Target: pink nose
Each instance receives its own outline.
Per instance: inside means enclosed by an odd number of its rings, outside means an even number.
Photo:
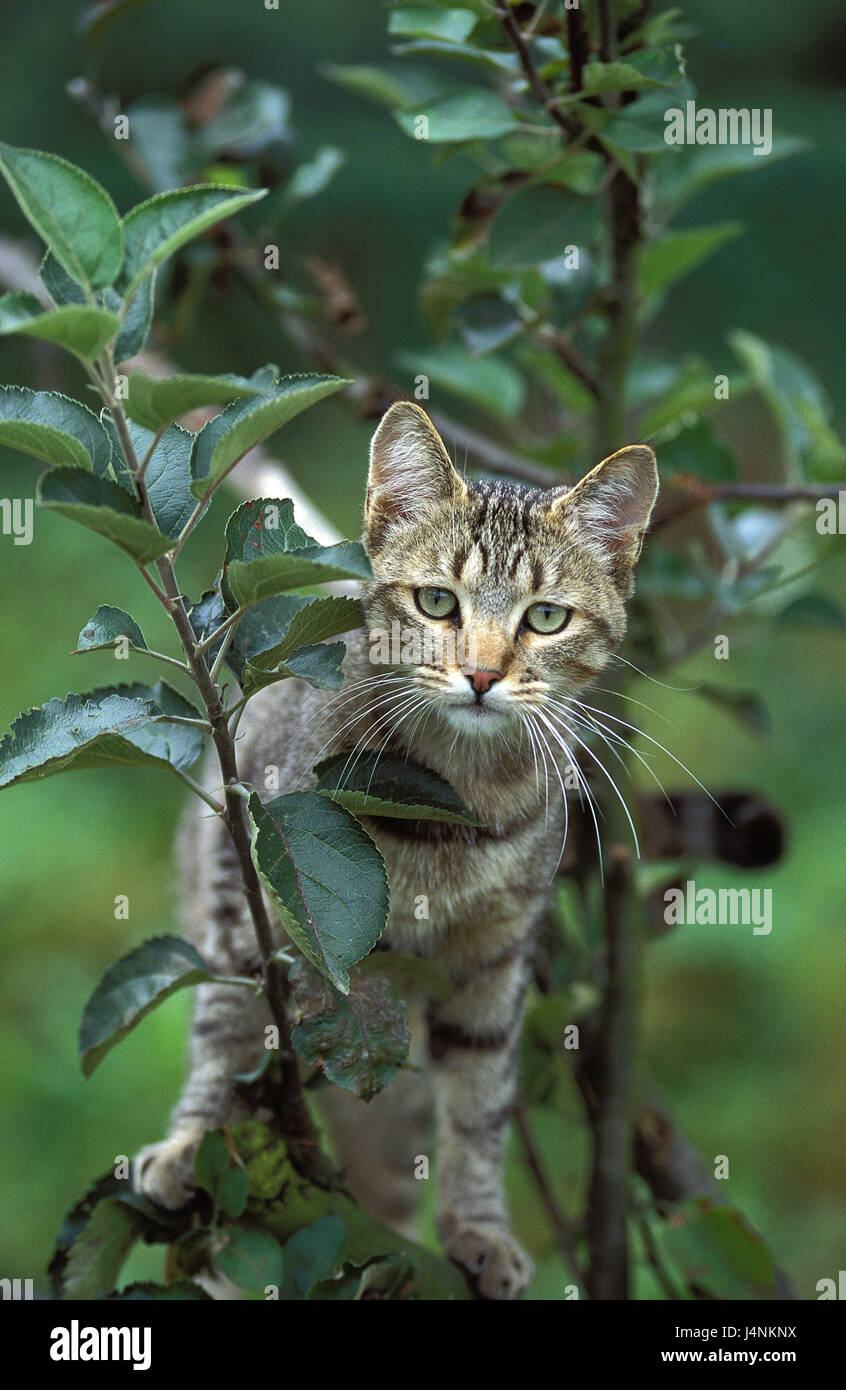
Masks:
[[[465,673],[474,691],[478,694],[486,693],[494,683],[502,678],[502,673],[496,670],[482,669],[478,669],[474,671]]]

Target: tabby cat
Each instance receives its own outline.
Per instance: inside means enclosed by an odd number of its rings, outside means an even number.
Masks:
[[[448,780],[475,814],[479,828],[444,822],[368,818],[364,823],[387,861],[392,909],[382,945],[434,958],[455,986],[449,1001],[417,1010],[411,1067],[370,1103],[330,1087],[327,1108],[349,1187],[366,1208],[398,1229],[411,1229],[415,1203],[414,1159],[426,1149],[430,1087],[437,1119],[437,1225],[446,1250],[486,1298],[516,1298],[530,1280],[531,1264],[509,1231],[502,1176],[504,1138],[515,1095],[515,1068],[533,929],[543,913],[566,833],[562,772],[570,763],[568,701],[609,663],[625,632],[624,606],[658,487],[655,454],[643,444],[620,449],[574,486],[543,491],[504,481],[469,482],[458,474],[428,416],[414,404],[398,403],[385,414],[372,441],[364,536],[374,574],[363,595],[368,627],[348,640],[344,688],[331,695],[292,679],[265,689],[246,706],[237,750],[242,778],[262,789],[268,766],[279,767],[279,791],[307,788],[314,761],[344,750],[379,749],[409,757]],[[234,1074],[250,1072],[262,1054],[268,1014],[264,1001],[230,985],[205,985],[197,991],[189,1079],[173,1116],[170,1137],[139,1154],[134,1175],[138,1188],[169,1208],[185,1204],[191,1193],[193,1156],[204,1131],[229,1119],[235,1102]],[[191,814],[182,837],[188,933],[216,973],[244,972],[255,966],[256,946],[230,841],[221,825],[201,808]],[[374,665],[370,640],[394,625],[418,637],[421,661]]]

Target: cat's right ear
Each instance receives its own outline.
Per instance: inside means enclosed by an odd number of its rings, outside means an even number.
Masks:
[[[427,511],[444,502],[454,504],[467,494],[466,486],[454,467],[439,434],[423,410],[412,402],[398,402],[387,411],[374,434],[370,451],[370,463],[365,511],[365,523],[368,533],[376,539],[392,525],[421,518]]]

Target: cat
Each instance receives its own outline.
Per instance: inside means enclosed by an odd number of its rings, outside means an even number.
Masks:
[[[363,821],[384,856],[391,886],[391,912],[381,945],[434,958],[455,987],[447,1002],[414,1006],[413,1063],[368,1105],[337,1088],[327,1088],[326,1107],[349,1188],[366,1208],[401,1231],[412,1229],[415,1205],[414,1156],[425,1150],[428,1097],[433,1097],[437,1123],[437,1227],[448,1256],[464,1270],[481,1298],[516,1299],[531,1279],[531,1263],[510,1232],[503,1188],[503,1146],[515,1095],[515,1069],[534,930],[544,912],[565,836],[566,701],[606,668],[623,637],[634,570],[659,487],[655,455],[647,445],[628,446],[606,458],[574,486],[543,491],[505,480],[469,482],[457,472],[438,433],[421,407],[400,401],[384,415],[372,440],[363,537],[374,575],[362,591],[367,626],[347,640],[343,689],[329,694],[293,679],[267,687],[245,706],[237,752],[242,779],[262,789],[267,767],[279,767],[279,791],[306,788],[316,759],[358,747],[404,754],[450,781],[480,824],[476,827],[447,822],[367,818]],[[211,983],[197,989],[189,1078],[165,1141],[142,1150],[133,1168],[137,1189],[169,1208],[179,1207],[191,1196],[194,1152],[204,1132],[228,1120],[235,1101],[234,1074],[250,1072],[263,1053],[266,1004],[241,989]],[[256,944],[240,888],[236,857],[224,828],[201,807],[191,813],[182,836],[186,930],[215,973],[245,972],[256,965]],[[421,661],[397,667],[372,663],[371,640],[394,625],[419,638]],[[414,905],[424,893],[429,915],[419,919]]]

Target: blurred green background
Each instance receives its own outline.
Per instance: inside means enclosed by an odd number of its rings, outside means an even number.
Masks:
[[[772,735],[758,739],[713,712],[690,688],[714,675],[709,654],[673,670],[671,690],[645,684],[632,691],[672,721],[673,729],[646,715],[646,727],[711,786],[755,789],[783,809],[792,833],[784,862],[754,880],[774,893],[774,929],[767,938],[740,927],[684,927],[649,948],[645,1053],[664,1097],[706,1160],[729,1155],[727,1194],[766,1235],[804,1298],[814,1298],[817,1279],[835,1276],[846,1255],[843,1086],[846,889],[844,885],[843,632],[788,628],[735,636],[731,627],[730,683],[762,692],[771,709]],[[179,784],[152,772],[114,772],[59,778],[10,790],[0,800],[3,963],[0,1002],[2,1150],[0,1276],[43,1278],[43,1267],[64,1213],[97,1174],[162,1134],[182,1076],[187,996],[177,996],[150,1018],[84,1083],[76,1060],[75,1033],[84,1002],[107,964],[142,938],[175,930],[170,845],[183,797]],[[846,16],[835,0],[810,0],[801,10],[760,0],[689,0],[684,11],[699,30],[686,52],[701,104],[773,107],[776,128],[812,141],[809,152],[701,193],[681,224],[740,218],[748,230],[676,290],[651,330],[650,345],[670,354],[696,349],[729,371],[725,332],[738,325],[801,354],[830,391],[842,435],[846,408],[842,358],[846,281],[842,273]],[[362,0],[321,0],[277,12],[215,0],[160,1],[129,14],[100,50],[95,78],[124,105],[149,92],[174,93],[199,62],[217,60],[286,87],[304,153],[326,143],[344,148],[348,162],[318,200],[303,204],[288,223],[292,250],[324,254],[341,264],[364,304],[371,325],[355,351],[368,369],[388,372],[397,349],[427,341],[415,293],[426,254],[444,231],[469,178],[462,158],[433,167],[430,152],[408,141],[388,115],[323,80],[321,63],[379,61],[388,53],[382,6]],[[33,546],[0,539],[0,726],[51,696],[115,680],[112,654],[71,657],[78,632],[101,602],[131,610],[153,646],[168,642],[153,598],[133,571],[95,535],[40,512]],[[122,211],[144,195],[111,146],[64,88],[89,62],[77,30],[79,5],[65,0],[33,0],[4,11],[0,139],[63,154],[107,185]],[[369,432],[332,400],[289,426],[279,453],[346,534],[356,534]],[[235,293],[210,294],[194,330],[178,351],[181,366],[244,372],[273,359],[286,371],[301,368],[275,326]],[[585,1140],[574,1095],[571,1127],[549,1111],[535,1117],[539,1140],[565,1206],[574,1211]],[[727,426],[750,477],[765,475],[773,435],[761,406],[750,396],[729,409]],[[196,594],[214,577],[220,552],[212,523],[197,534],[183,561],[184,587]],[[40,385],[38,351],[24,339],[0,344],[0,381]],[[0,497],[32,496],[35,463],[0,450]],[[516,1230],[535,1245],[541,1216],[521,1170],[511,1165]],[[556,1255],[541,1259],[533,1296],[558,1298],[567,1279]],[[21,216],[4,189],[0,194],[0,231],[22,234]],[[827,565],[820,587],[843,593],[843,556]],[[142,1251],[128,1272],[136,1278],[157,1270],[160,1254]],[[736,882],[713,868],[696,873],[699,886]],[[116,894],[130,897],[129,922],[113,919]],[[659,771],[670,787],[687,785],[670,760]],[[54,387],[85,389],[70,369]],[[153,675],[140,661],[122,679]]]

